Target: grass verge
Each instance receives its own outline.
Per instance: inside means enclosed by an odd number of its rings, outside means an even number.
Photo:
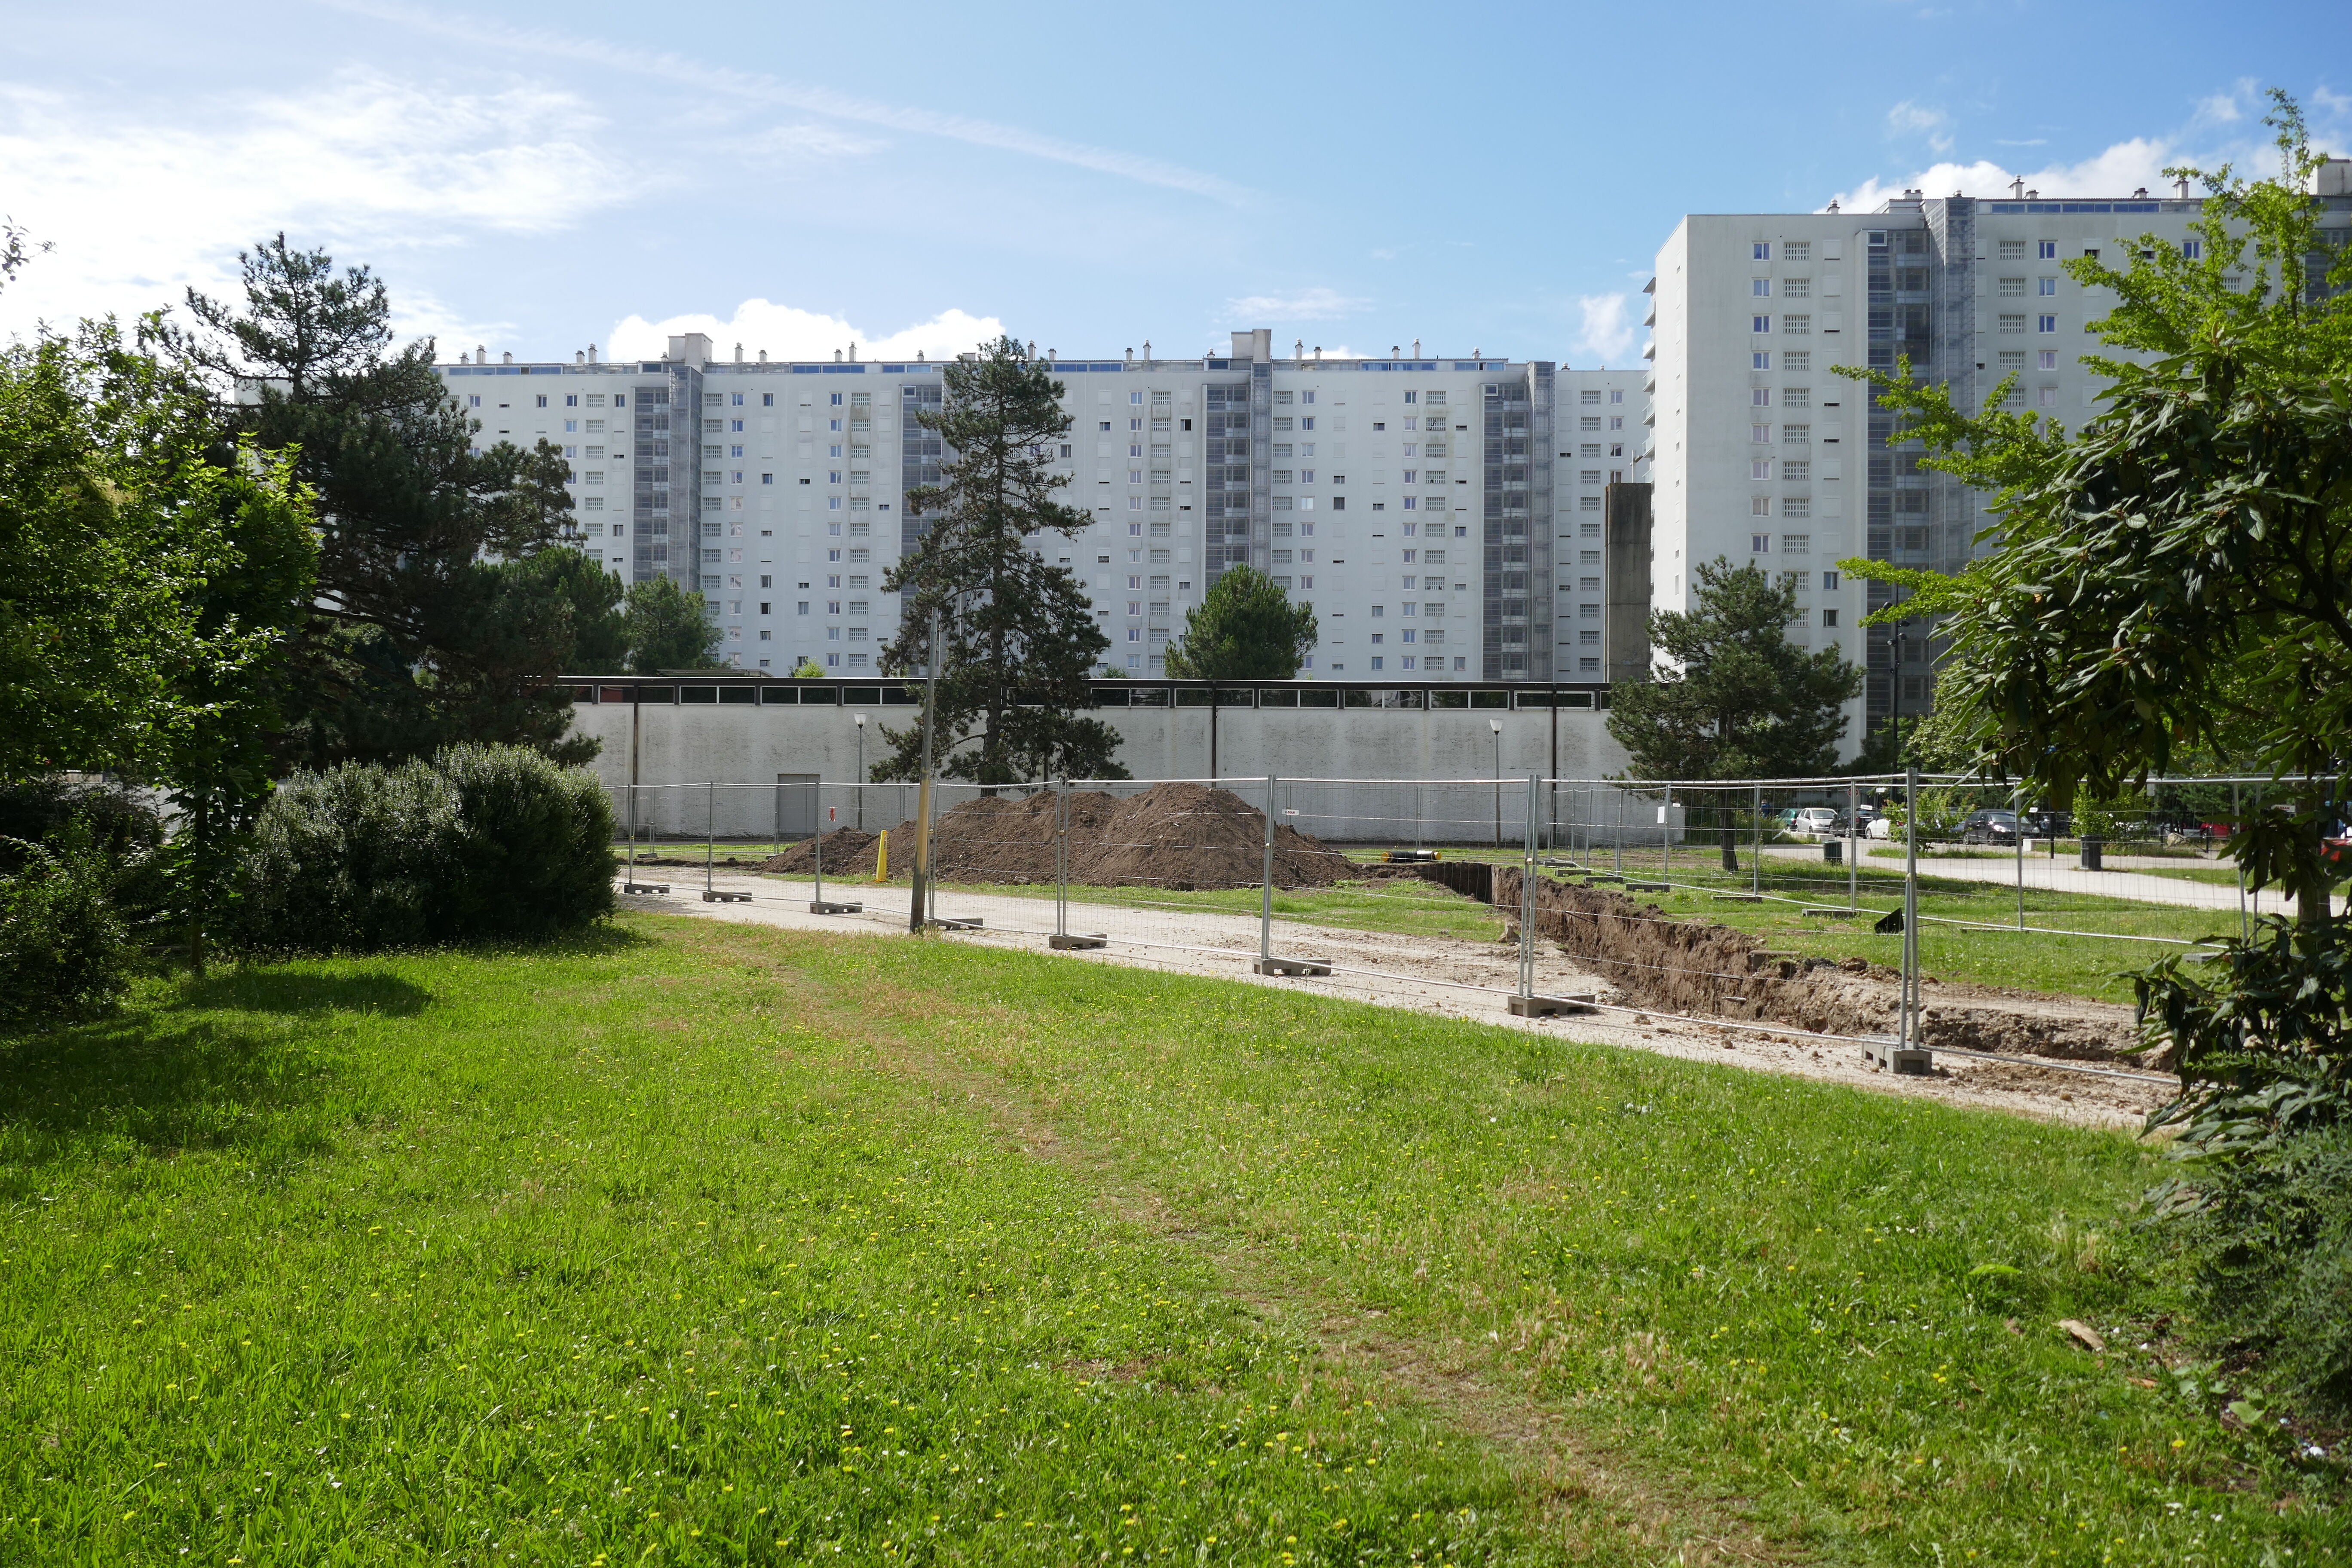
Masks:
[[[2164,1295],[2118,1227],[2151,1156],[2121,1139],[1270,990],[933,942],[859,940],[646,917],[569,949],[256,968],[10,1051],[0,1097],[8,1417],[0,1557],[61,1562],[749,1561],[1433,1563],[1769,1556],[1948,1562],[2326,1561],[2345,1548],[2339,1475],[2209,1415],[2208,1374],[2135,1352]],[[2094,1356],[2053,1325],[2087,1319],[2114,1348]]]

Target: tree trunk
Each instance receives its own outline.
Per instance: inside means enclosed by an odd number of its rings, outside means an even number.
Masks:
[[[2325,833],[2328,821],[2328,803],[2323,792],[2314,791],[2305,795],[2301,802],[2300,826],[2308,835],[2304,852],[2296,857],[2298,881],[2296,888],[2298,926],[2307,934],[2315,937],[2323,936],[2334,920],[2331,895],[2332,879],[2326,855]]]
[[[1727,872],[1736,872],[1740,868],[1737,850],[1737,828],[1727,821],[1720,830],[1721,869]]]

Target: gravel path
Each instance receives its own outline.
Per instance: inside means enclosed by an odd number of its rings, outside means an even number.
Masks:
[[[1939,1056],[1934,1077],[1897,1077],[1871,1067],[1857,1043],[1657,1018],[1625,1009],[1538,1019],[1514,1018],[1506,1009],[1517,981],[1517,946],[1349,930],[1277,920],[1272,929],[1276,955],[1328,958],[1334,967],[1329,977],[1264,977],[1251,973],[1261,934],[1256,919],[1207,911],[1073,902],[1068,929],[1109,937],[1105,949],[1055,953],[1076,962],[1108,963],[1294,989],[1675,1057],[1837,1081],[1868,1089],[2101,1127],[2134,1127],[2168,1095],[2170,1081],[2081,1073],[2029,1062]],[[810,914],[811,882],[778,877],[718,873],[711,883],[717,891],[750,894],[750,902],[704,902],[701,873],[671,869],[647,875],[670,885],[668,894],[623,895],[624,907],[800,930],[872,937],[908,936],[908,893],[903,887],[826,883],[829,900],[866,902],[864,912],[838,917]],[[979,918],[982,929],[947,933],[943,940],[1045,952],[1055,910],[1051,900],[968,893],[950,886],[940,892],[935,910],[942,919]],[[1608,994],[1607,983],[1539,946],[1534,984],[1538,994]]]

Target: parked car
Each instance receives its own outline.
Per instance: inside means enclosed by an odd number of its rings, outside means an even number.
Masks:
[[[1796,809],[1789,827],[1792,832],[1820,837],[1836,837],[1843,832],[1843,820],[1840,813],[1833,808],[1823,806],[1811,806]]]
[[[2072,831],[2071,815],[2065,812],[2036,807],[2026,810],[2020,816],[2021,826],[2028,837],[2053,838],[2067,837]]]
[[[1864,828],[1866,837],[1882,840],[1891,839],[1893,836],[1894,823],[1892,818],[1883,814],[1873,813]]]
[[[2004,809],[1974,811],[1960,823],[1958,837],[1962,844],[1995,844],[2016,845],[2019,835],[2019,821],[2016,813]]]

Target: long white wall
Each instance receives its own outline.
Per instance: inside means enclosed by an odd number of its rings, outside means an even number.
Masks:
[[[1628,761],[1596,710],[1551,710],[1222,709],[1216,711],[1216,773],[1255,804],[1265,779],[1489,781],[1498,775],[1513,782],[1410,785],[1314,783],[1285,785],[1282,805],[1301,829],[1333,838],[1412,841],[1417,819],[1430,842],[1490,841],[1498,813],[1507,842],[1524,837],[1528,774],[1592,780],[1622,771]],[[821,804],[840,826],[856,824],[861,793],[867,829],[891,826],[912,812],[911,785],[855,785],[861,752],[852,709],[784,706],[583,704],[574,710],[574,731],[603,742],[593,768],[625,809],[630,784],[637,784],[638,825],[647,835],[748,837],[803,831]],[[1124,737],[1117,758],[1139,780],[1206,777],[1210,772],[1210,710],[1187,708],[1097,712]],[[1579,842],[1623,831],[1629,842],[1655,841],[1658,827],[1649,806],[1618,805],[1614,791],[1559,794],[1546,786],[1538,810],[1548,825],[1555,812]],[[869,709],[864,759],[869,766],[888,750],[879,728],[916,722],[914,708]],[[943,809],[974,794],[969,787],[948,791]]]

